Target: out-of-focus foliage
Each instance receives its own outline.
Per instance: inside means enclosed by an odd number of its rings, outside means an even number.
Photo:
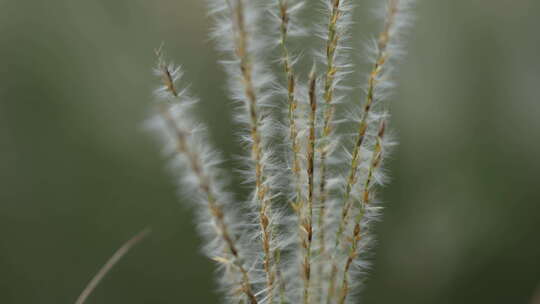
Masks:
[[[141,130],[155,83],[151,73],[154,60],[153,49],[166,40],[168,53],[188,72],[194,93],[201,97],[201,117],[209,123],[213,141],[230,156],[240,152],[231,130],[230,105],[225,95],[222,71],[206,33],[210,24],[202,1],[181,0],[131,1],[4,0],[0,2],[0,285],[1,303],[63,303],[73,301],[93,274],[120,244],[147,224],[155,228],[152,237],[128,255],[98,288],[88,303],[169,303],[178,302],[217,303],[211,264],[198,254],[199,242],[191,223],[192,215],[175,201],[175,186],[169,181],[152,139]],[[376,227],[379,243],[363,303],[529,303],[540,281],[540,192],[537,185],[540,168],[540,92],[540,41],[538,37],[540,2],[532,0],[502,1],[459,0],[455,1],[419,1],[416,24],[408,43],[409,54],[400,72],[399,87],[393,103],[393,129],[397,131],[401,143],[388,167],[394,180],[383,192],[387,208],[382,222]],[[358,33],[376,32],[375,18],[369,18],[374,1],[359,2],[356,15]]]

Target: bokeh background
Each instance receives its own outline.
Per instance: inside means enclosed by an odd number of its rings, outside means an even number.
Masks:
[[[151,93],[157,82],[151,72],[154,62],[153,49],[165,41],[168,55],[185,67],[194,92],[203,99],[199,114],[210,126],[213,141],[229,157],[241,152],[231,128],[230,107],[224,89],[224,75],[207,34],[210,23],[202,0],[50,0],[0,0],[0,303],[72,303],[90,278],[120,244],[147,225],[153,228],[152,236],[131,252],[100,285],[88,303],[218,303],[212,264],[199,254],[201,244],[193,228],[191,211],[180,204],[154,140],[141,127],[151,108]],[[540,289],[540,59],[540,0],[420,0],[417,6],[417,21],[408,43],[409,52],[399,74],[399,86],[392,105],[393,125],[401,143],[388,166],[394,181],[382,192],[387,206],[383,221],[376,226],[379,243],[362,304],[540,303]],[[376,31],[378,25],[369,12],[377,0],[356,1],[354,44],[358,45]],[[308,0],[310,6],[320,2]]]

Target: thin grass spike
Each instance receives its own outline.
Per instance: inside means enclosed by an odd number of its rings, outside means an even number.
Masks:
[[[257,35],[257,17],[261,15],[260,9],[253,1],[237,0],[210,0],[211,5],[215,8],[216,27],[215,36],[219,43],[218,47],[223,50],[231,57],[232,61],[225,63],[227,71],[231,79],[231,92],[234,98],[240,101],[243,105],[244,117],[240,117],[240,121],[245,123],[249,130],[249,140],[251,169],[254,177],[255,191],[253,202],[256,209],[259,228],[257,233],[261,240],[262,256],[262,271],[265,275],[266,289],[264,298],[270,303],[274,303],[274,297],[276,278],[276,268],[273,260],[279,250],[279,243],[274,239],[279,219],[275,217],[273,202],[274,197],[277,193],[273,186],[275,182],[271,172],[273,166],[271,153],[268,148],[269,137],[267,134],[269,117],[264,108],[266,86],[272,82],[272,76],[266,72],[264,66],[260,61],[260,41]]]
[[[224,210],[224,206],[229,204],[230,195],[223,190],[216,178],[222,175],[214,164],[220,161],[213,155],[209,154],[205,138],[198,132],[195,123],[191,121],[190,107],[196,102],[188,94],[186,89],[178,89],[176,83],[180,80],[182,73],[180,69],[165,63],[161,50],[157,50],[158,64],[156,72],[162,78],[163,86],[156,91],[159,103],[158,108],[161,122],[154,127],[165,136],[166,141],[172,144],[172,154],[178,158],[179,165],[185,168],[182,178],[185,184],[199,193],[198,201],[203,223],[213,226],[213,230],[203,230],[204,235],[217,241],[213,247],[208,249],[208,256],[224,265],[226,269],[225,274],[231,273],[233,280],[228,282],[231,278],[225,276],[223,282],[227,285],[238,285],[232,290],[240,290],[251,304],[259,304],[252,286],[251,275],[245,265],[235,236]]]
[[[343,271],[343,275],[338,304],[344,304],[349,294],[349,281],[350,269],[353,262],[359,255],[358,249],[362,236],[362,221],[366,213],[366,209],[369,205],[372,199],[370,194],[372,190],[371,189],[374,173],[380,166],[383,154],[383,143],[386,127],[384,119],[380,124],[376,140],[376,143],[370,160],[370,164],[367,177],[363,187],[358,214],[355,220],[353,233],[349,240],[351,242],[349,252]]]
[[[328,157],[332,152],[337,143],[337,138],[333,136],[334,130],[334,121],[336,96],[336,85],[341,79],[347,65],[341,53],[343,48],[344,37],[347,33],[348,27],[347,19],[349,16],[350,5],[347,4],[348,0],[328,0],[327,8],[329,13],[326,30],[325,52],[322,57],[326,70],[324,74],[323,96],[324,102],[322,130],[318,141],[320,142],[319,171],[319,198],[320,212],[318,224],[319,230],[320,256],[326,256],[326,238],[325,234],[327,199],[328,201]]]
[[[355,198],[351,197],[354,188],[358,182],[358,171],[362,164],[361,152],[368,133],[370,117],[373,111],[374,104],[382,100],[382,93],[379,88],[384,81],[388,82],[388,75],[390,70],[387,66],[394,55],[399,52],[399,41],[394,41],[398,38],[406,24],[406,11],[409,7],[411,1],[403,0],[389,0],[385,9],[384,26],[378,38],[373,66],[367,80],[366,98],[362,110],[362,114],[358,124],[358,131],[351,157],[350,170],[347,181],[343,200],[344,204],[335,239],[335,252],[339,251],[341,243],[345,240],[349,240],[351,244],[343,272],[342,288],[339,303],[344,303],[348,294],[348,277],[351,264],[358,254],[358,243],[362,236],[355,232],[363,230],[360,222],[363,217],[364,211],[361,212],[362,216],[354,223],[352,236],[346,238],[344,234],[348,226],[350,214]],[[376,139],[372,160],[368,165],[368,170],[359,209],[364,210],[364,206],[370,201],[370,193],[367,188],[371,184],[374,172],[379,166],[381,160],[382,140],[385,129],[385,123],[382,119]],[[330,281],[330,290],[334,289],[338,267],[334,258]],[[381,117],[387,116],[384,112],[377,115]],[[334,297],[334,292],[329,298]]]

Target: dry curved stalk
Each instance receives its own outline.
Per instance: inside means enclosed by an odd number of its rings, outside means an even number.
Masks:
[[[146,228],[134,236],[121,246],[107,261],[91,280],[79,296],[75,302],[75,304],[81,304],[85,303],[88,298],[104,278],[110,271],[131,249],[148,236],[151,232],[151,228]]]

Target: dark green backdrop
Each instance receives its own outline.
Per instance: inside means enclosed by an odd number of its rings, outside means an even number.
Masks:
[[[209,24],[202,0],[51,0],[0,0],[0,303],[72,303],[92,275],[121,243],[147,225],[153,226],[153,235],[123,260],[97,290],[88,303],[218,303],[211,264],[199,254],[200,242],[194,231],[191,212],[179,203],[153,140],[141,127],[148,113],[156,80],[152,77],[153,49],[165,40],[168,55],[184,66],[195,93],[204,99],[200,114],[210,125],[214,142],[230,156],[239,153],[227,113],[231,108],[224,94],[224,76],[207,35]],[[394,180],[383,194],[387,206],[383,220],[377,227],[378,240],[374,268],[365,291],[363,303],[380,304],[479,304],[538,303],[531,300],[540,283],[540,192],[539,188],[540,154],[540,2],[536,0],[419,0],[416,25],[409,41],[409,54],[401,69],[397,96],[393,102],[393,126],[401,143],[388,167]],[[359,1],[355,28],[357,45],[377,28],[368,11],[376,1]]]

